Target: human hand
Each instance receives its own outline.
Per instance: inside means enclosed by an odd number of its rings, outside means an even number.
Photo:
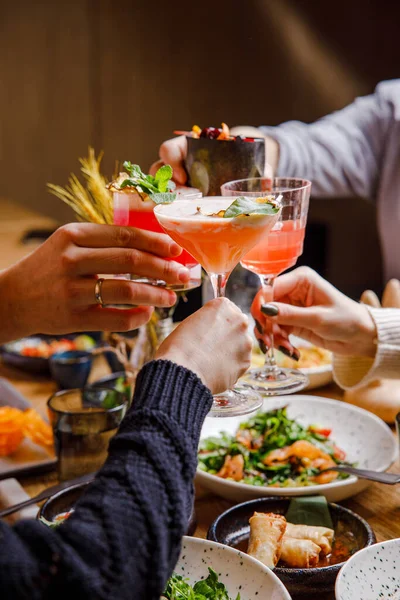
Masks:
[[[366,306],[352,300],[340,292],[310,268],[302,267],[276,278],[274,288],[274,302],[263,306],[263,297],[261,289],[254,299],[251,312],[258,325],[255,329],[256,338],[268,346],[270,342],[268,334],[264,333],[270,323],[273,323],[274,343],[276,347],[283,346],[290,350],[291,345],[287,337],[291,333],[304,339],[317,346],[325,348],[337,354],[375,357],[376,350],[376,330],[374,322]]]
[[[187,152],[187,144],[186,137],[182,135],[163,142],[160,147],[159,154],[160,159],[150,166],[150,174],[154,176],[158,169],[164,164],[169,164],[173,169],[173,180],[179,185],[184,185],[187,180],[187,174],[184,167],[184,162]]]
[[[161,257],[177,257],[182,249],[166,235],[127,227],[81,223],[73,223],[60,228],[43,244],[30,255],[0,274],[0,294],[5,317],[2,321],[0,338],[11,339],[35,333],[62,334],[69,332],[89,330],[124,331],[131,330],[147,322],[151,315],[153,306],[166,307],[172,306],[176,301],[175,293],[167,289],[118,278],[104,279],[102,287],[103,304],[118,304],[139,305],[135,308],[125,310],[98,306],[94,294],[95,285],[98,274],[124,274],[129,273],[163,280],[170,284],[181,284],[187,282],[190,276],[188,269],[172,260],[168,261]]]
[[[189,369],[197,374],[203,382],[214,394],[222,392],[232,387],[240,376],[244,374],[250,365],[252,341],[247,332],[248,320],[238,307],[226,298],[219,298],[211,301],[179,325],[161,345],[156,354],[156,359],[163,359],[170,360]]]

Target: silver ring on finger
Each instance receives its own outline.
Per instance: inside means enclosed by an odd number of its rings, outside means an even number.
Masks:
[[[102,294],[102,287],[104,280],[103,278],[100,278],[96,280],[94,292],[95,299],[97,304],[99,304],[103,309],[105,305],[103,301]]]

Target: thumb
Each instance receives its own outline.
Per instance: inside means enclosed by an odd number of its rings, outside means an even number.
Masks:
[[[315,330],[320,322],[320,311],[315,307],[298,307],[284,303],[274,302],[274,303],[262,305],[261,312],[280,325],[290,326],[297,328]]]

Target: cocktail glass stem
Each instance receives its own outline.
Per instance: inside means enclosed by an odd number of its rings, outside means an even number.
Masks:
[[[265,363],[264,367],[266,370],[266,372],[272,373],[278,373],[278,368],[276,364],[274,348],[274,342],[273,325],[269,320],[267,323],[267,332],[270,339],[270,343],[265,356]],[[268,303],[273,302],[274,296],[274,286],[275,276],[273,275],[264,276],[260,275],[260,279],[262,287],[263,293],[263,299],[264,303]]]
[[[214,395],[214,400],[210,415],[216,417],[222,417],[226,416],[247,414],[253,412],[262,406],[262,397],[257,393],[246,388],[241,390],[237,388],[226,390],[225,392]],[[227,273],[209,273],[210,280],[212,285],[215,298],[225,297],[226,286],[231,272]]]
[[[225,297],[226,287],[228,279],[229,279],[230,273],[216,274],[212,273],[209,274],[210,280],[212,285],[215,298],[221,297]]]

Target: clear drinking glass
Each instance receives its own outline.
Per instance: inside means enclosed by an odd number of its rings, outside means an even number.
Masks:
[[[229,275],[241,259],[273,226],[279,216],[279,212],[272,215],[253,215],[235,218],[225,218],[218,215],[219,211],[227,208],[230,203],[226,198],[218,197],[201,198],[194,206],[192,202],[183,201],[165,205],[158,205],[153,211],[164,231],[182,247],[186,249],[202,266],[210,277],[215,297],[225,297],[225,290]],[[248,389],[235,388],[215,396],[210,416],[221,417],[247,414],[260,408],[263,402],[260,394]],[[201,213],[196,207],[201,206]]]
[[[115,435],[128,407],[128,399],[120,392],[105,388],[85,388],[60,391],[53,395],[47,403],[49,418],[54,434],[56,451],[58,459],[58,473],[60,481],[64,481],[97,471],[104,463],[107,457],[109,441]]]
[[[279,219],[272,229],[241,259],[241,265],[259,276],[262,285],[264,302],[268,303],[273,301],[274,295],[273,289],[275,278],[287,269],[295,265],[299,256],[302,254],[311,188],[311,182],[303,179],[279,177],[274,179],[263,177],[231,181],[221,186],[221,192],[223,196],[241,196],[260,197],[268,195],[274,197],[281,196],[280,202],[282,207]],[[259,389],[264,395],[281,395],[295,392],[304,388],[308,382],[308,378],[298,370],[278,367],[275,360],[272,325],[268,320],[268,332],[271,342],[266,355],[264,368],[252,369],[245,375],[244,380],[255,389]]]

